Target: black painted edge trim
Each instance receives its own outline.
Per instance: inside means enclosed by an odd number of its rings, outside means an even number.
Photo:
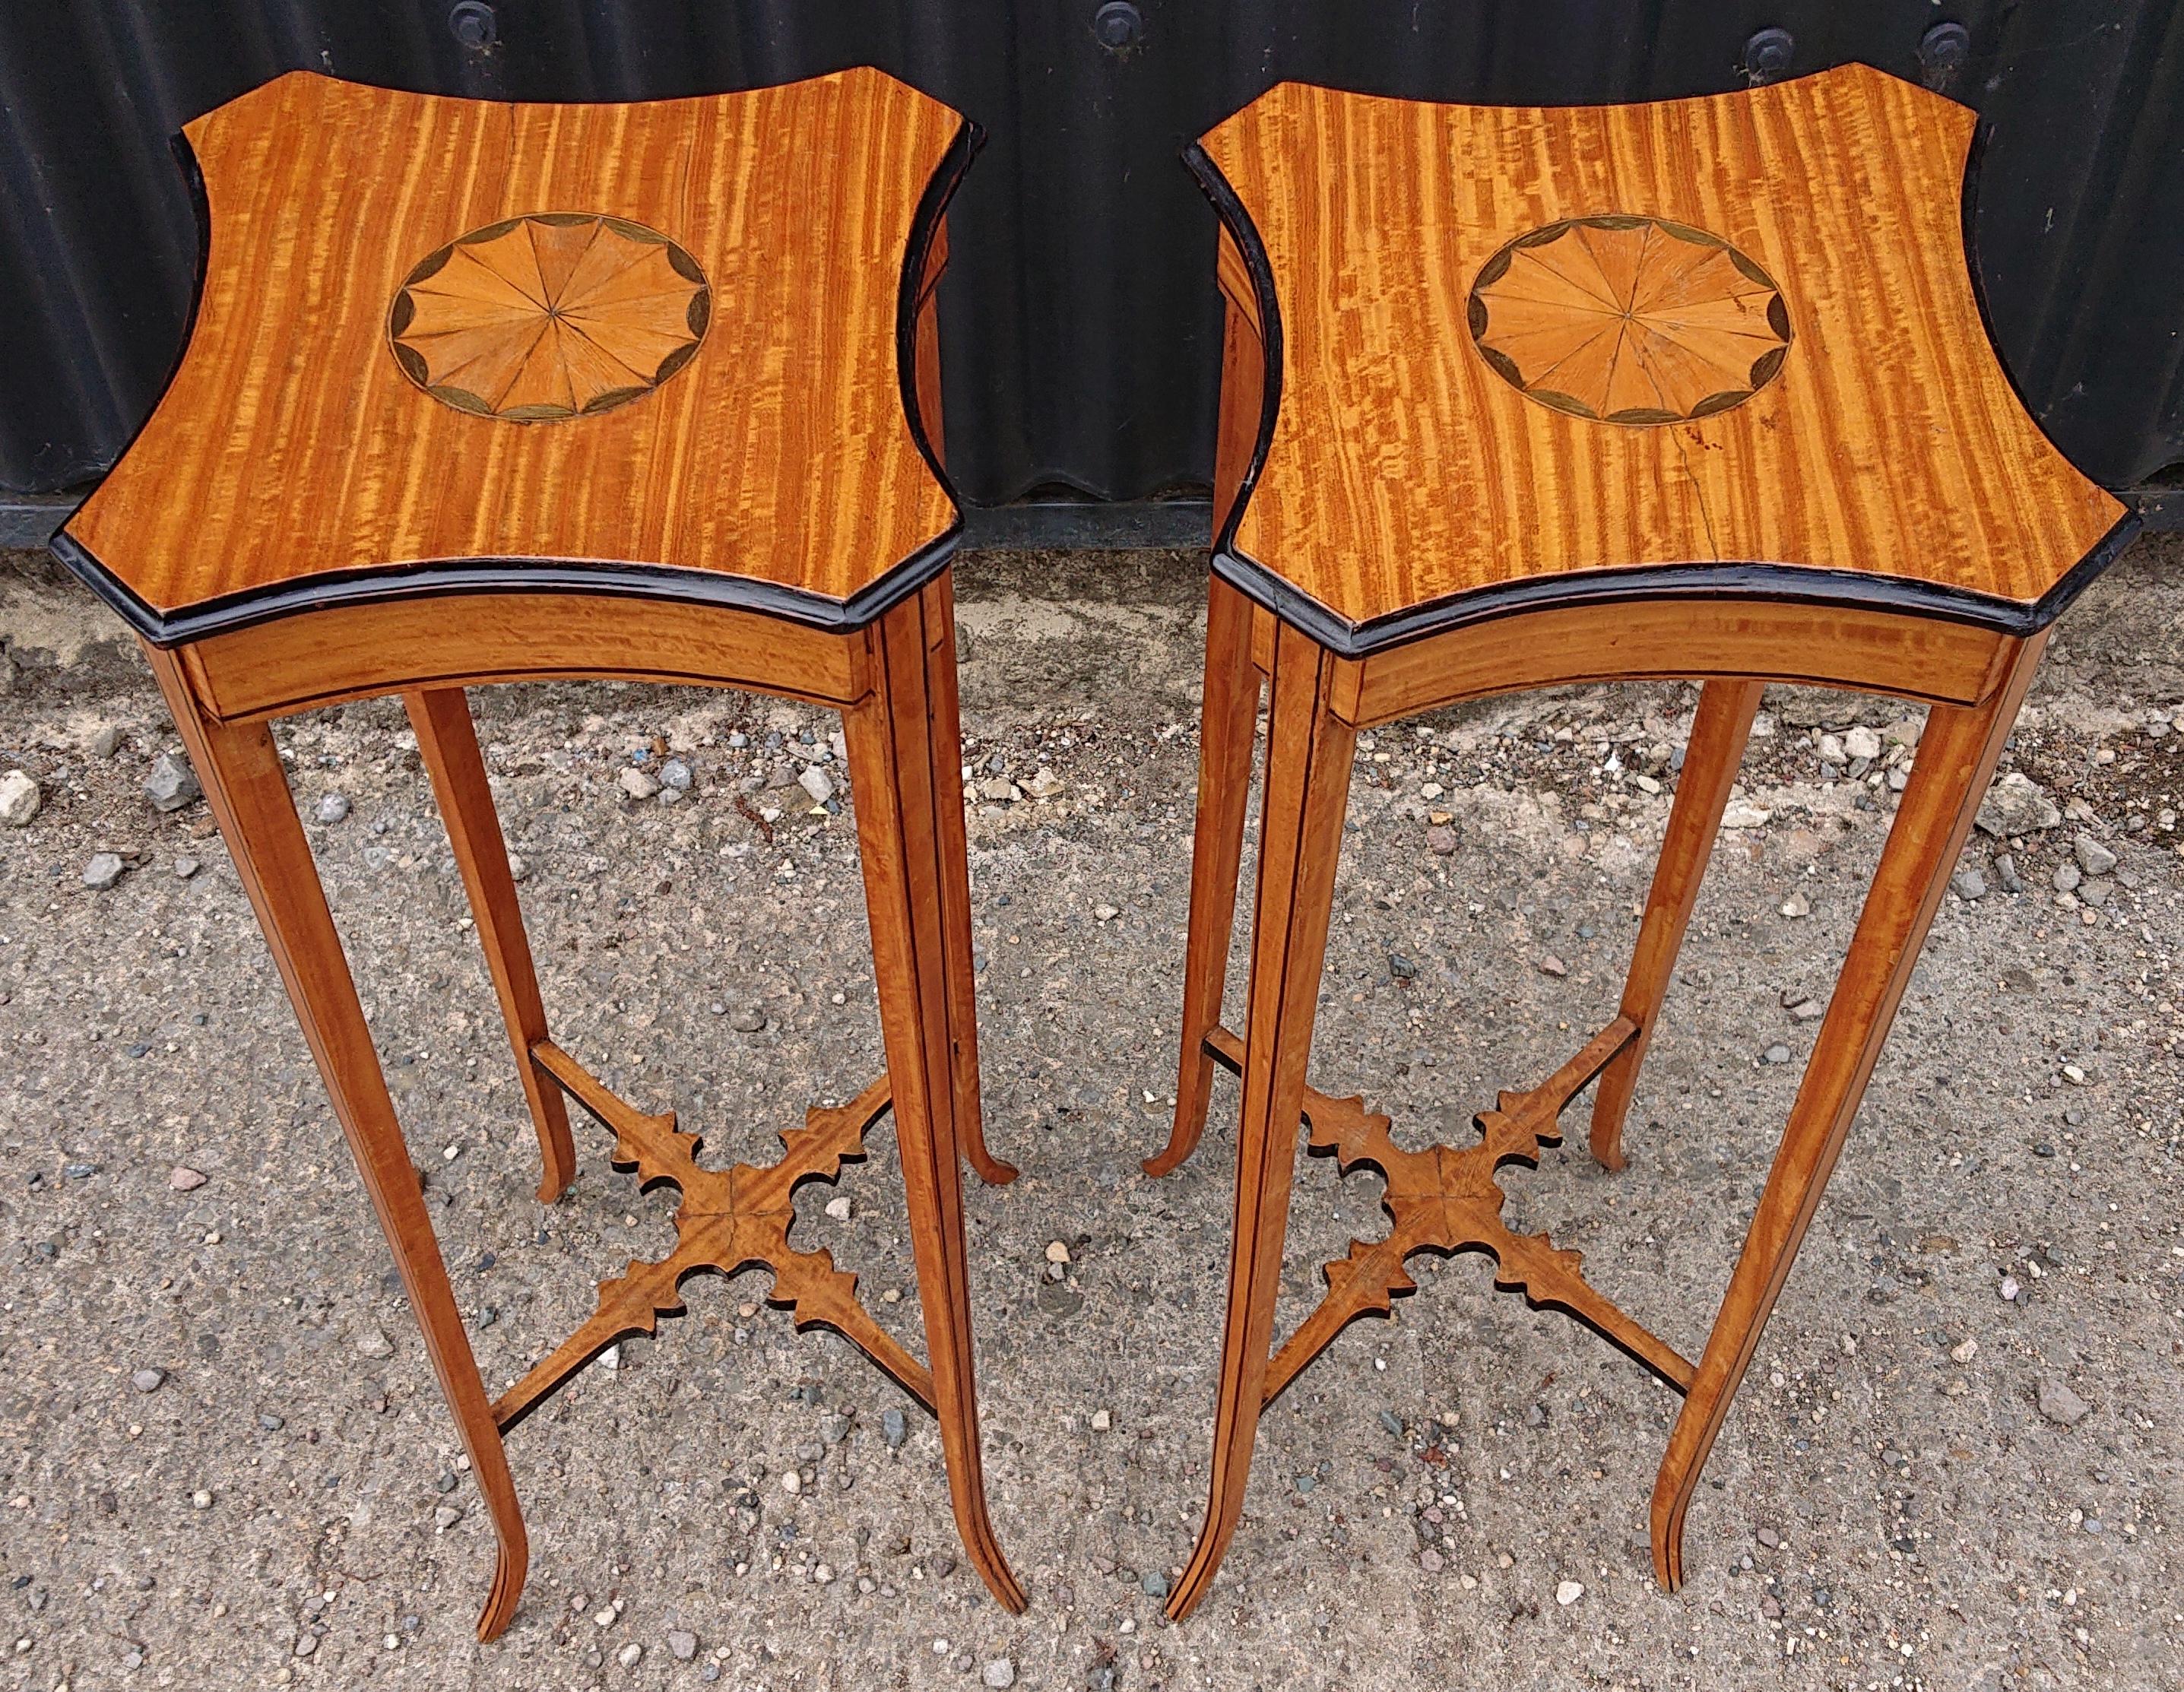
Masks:
[[[172,648],[294,615],[382,600],[506,593],[568,593],[668,601],[752,612],[844,635],[866,626],[941,573],[957,548],[963,526],[960,501],[926,432],[916,402],[915,340],[919,281],[943,214],[984,138],[983,128],[966,117],[922,192],[907,241],[898,290],[895,332],[899,390],[913,441],[954,509],[949,526],[848,598],[839,599],[765,581],[674,565],[509,557],[422,561],[321,574],[295,583],[221,596],[164,615],[138,595],[64,526],[48,542],[48,550],[137,633],[155,647]],[[192,194],[199,229],[198,270],[181,348],[161,393],[162,403],[187,355],[204,287],[210,245],[210,207],[201,170],[186,136],[177,133],[171,142]],[[159,409],[156,404],[131,439],[131,447]]]
[[[1279,414],[1283,383],[1284,341],[1280,309],[1271,263],[1260,232],[1236,192],[1200,142],[1194,140],[1183,148],[1182,159],[1236,244],[1249,276],[1259,312],[1262,361],[1262,381],[1259,423],[1253,449],[1226,517],[1212,543],[1216,559],[1233,551],[1234,538],[1269,453]]]
[[[1212,564],[1216,575],[1340,656],[1360,659],[1442,632],[1530,611],[1668,599],[1736,599],[1841,607],[1964,623],[2022,638],[2044,630],[2099,575],[2143,526],[2137,513],[2126,511],[2081,560],[2036,602],[2022,602],[1937,584],[1858,571],[1769,563],[1701,562],[1569,572],[1465,593],[1361,624],[1345,620],[1250,556],[1228,548],[1216,552]]]

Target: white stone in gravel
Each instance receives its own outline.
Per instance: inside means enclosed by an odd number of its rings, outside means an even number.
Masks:
[[[800,1494],[802,1489],[802,1483],[799,1473],[794,1468],[786,1472],[782,1477],[782,1486],[783,1490],[793,1496]]]
[[[1584,1596],[1585,1589],[1582,1583],[1574,1580],[1564,1580],[1558,1583],[1555,1595],[1557,1604],[1566,1607],[1576,1602]]]
[[[1045,1259],[1050,1263],[1066,1265],[1072,1261],[1071,1255],[1066,1244],[1059,1239],[1049,1243],[1045,1250]]]
[[[1975,1338],[1968,1337],[1949,1350],[1949,1355],[1953,1361],[1959,1364],[1968,1364],[1976,1356],[1979,1348]]]
[[[363,1331],[356,1339],[354,1348],[358,1355],[370,1359],[383,1359],[392,1355],[393,1348],[391,1341],[381,1328],[374,1326]]]
[[[805,765],[798,776],[798,784],[811,799],[815,804],[824,804],[833,796],[834,784],[826,771],[815,765]]]
[[[2020,1283],[2013,1275],[2005,1274],[2001,1279],[1997,1289],[1999,1296],[2005,1301],[2015,1301],[2020,1290]]]
[[[1822,761],[1839,767],[1847,763],[1848,758],[1842,738],[1833,733],[1824,733],[1819,738],[1817,749]]]
[[[1720,827],[1724,829],[1741,830],[1762,827],[1772,820],[1771,810],[1737,800],[1728,804],[1723,812]]]
[[[1997,838],[2015,837],[2042,832],[2060,825],[2061,814],[2044,789],[2020,771],[2010,771],[1992,785],[1977,815],[1976,824],[1980,830]]]
[[[1794,892],[1779,907],[1780,914],[1785,917],[1797,919],[1809,916],[1811,909],[1809,899],[1803,892]]]
[[[436,1531],[443,1533],[461,1522],[463,1512],[460,1506],[444,1503],[435,1508],[434,1521]]]
[[[1565,978],[1568,974],[1567,965],[1557,956],[1551,953],[1543,955],[1537,962],[1536,967],[1541,974],[1555,978]]]
[[[205,1185],[208,1178],[203,1172],[187,1166],[177,1166],[172,1169],[169,1178],[170,1188],[177,1192],[189,1192]]]
[[[633,1668],[640,1662],[644,1655],[644,1650],[641,1645],[632,1642],[625,1645],[617,1655],[617,1661],[624,1668]]]
[[[346,795],[337,792],[331,792],[322,795],[316,803],[314,814],[317,821],[325,825],[337,824],[347,819],[351,812],[351,802]]]
[[[618,777],[618,782],[623,793],[632,800],[644,800],[653,798],[660,790],[660,784],[651,775],[641,769],[632,766],[622,769]]]
[[[2036,1396],[2037,1409],[2043,1418],[2060,1427],[2073,1427],[2090,1413],[2091,1406],[2058,1377],[2042,1377],[2038,1384]]]
[[[698,1646],[698,1642],[694,1634],[685,1630],[672,1630],[666,1635],[666,1642],[671,1656],[679,1661],[689,1661],[694,1657]]]
[[[193,1508],[200,1511],[208,1510],[213,1506],[214,1496],[209,1489],[198,1489],[192,1494],[191,1501]]]
[[[94,854],[87,862],[82,873],[81,881],[86,888],[100,891],[109,890],[120,881],[125,867],[123,860],[118,854],[109,852]]]
[[[1036,799],[1050,799],[1062,791],[1067,784],[1050,770],[1042,765],[1024,785],[1024,790]]]
[[[21,770],[13,770],[0,778],[0,824],[14,827],[25,827],[35,818],[42,806],[42,794],[40,783]]]
[[[148,1394],[157,1391],[166,1379],[166,1371],[157,1367],[145,1367],[134,1372],[130,1378],[131,1384],[140,1394]]]
[[[174,876],[178,879],[187,880],[196,877],[202,866],[199,860],[187,854],[175,858],[171,867]]]
[[[848,1194],[841,1194],[829,1200],[823,1208],[827,1217],[840,1221],[850,1220],[853,1211],[852,1200]]]
[[[1872,728],[1861,725],[1849,729],[1842,737],[1843,749],[1851,759],[1875,759],[1881,754],[1880,737]]]
[[[530,865],[521,854],[511,853],[509,856],[509,866],[511,881],[520,882],[525,881],[528,877]]]
[[[1100,1409],[1095,1411],[1090,1417],[1090,1425],[1094,1431],[1102,1432],[1108,1431],[1112,1426],[1112,1414],[1107,1409]]]
[[[981,1677],[983,1685],[997,1692],[1003,1692],[1015,1684],[1016,1669],[1011,1659],[1002,1657],[988,1661],[983,1667]]]
[[[2081,832],[2074,841],[2073,850],[2078,863],[2086,875],[2097,877],[2107,875],[2114,870],[2118,860],[2115,854],[2089,834]]]

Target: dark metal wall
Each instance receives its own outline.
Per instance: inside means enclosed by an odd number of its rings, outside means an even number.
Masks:
[[[944,303],[950,463],[968,498],[997,503],[1057,482],[1104,498],[1134,498],[1208,480],[1218,345],[1211,215],[1175,157],[1178,144],[1284,77],[1436,99],[1549,103],[1624,100],[1709,92],[1852,59],[1948,85],[1989,126],[1973,222],[1981,279],[2007,361],[2036,414],[2084,470],[2116,487],[2150,482],[2184,461],[2184,7],[2155,0],[8,0],[0,8],[0,491],[57,491],[98,476],[156,398],[177,348],[195,268],[193,220],[166,143],[184,121],[287,68],[306,67],[400,87],[526,99],[624,99],[733,89],[873,62],[969,113],[991,137],[957,203]]]

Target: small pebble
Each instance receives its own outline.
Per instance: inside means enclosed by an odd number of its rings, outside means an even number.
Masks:
[[[830,1218],[840,1221],[850,1220],[853,1211],[852,1200],[848,1194],[840,1194],[828,1200],[824,1208],[824,1213]]]
[[[2075,838],[2072,847],[2076,861],[2086,875],[2095,877],[2107,876],[2115,869],[2118,860],[2115,854],[2088,833],[2081,832]]]
[[[1542,955],[1536,966],[1540,973],[1557,979],[1567,977],[1568,967],[1559,957],[1551,953]]]
[[[2073,1427],[2090,1413],[2092,1407],[2058,1377],[2042,1377],[2036,1389],[2036,1407],[2043,1418],[2058,1426],[2067,1428]]]
[[[906,1438],[906,1418],[900,1408],[890,1407],[883,1411],[882,1416],[882,1428],[884,1443],[890,1450],[900,1450]]]
[[[131,1377],[131,1383],[138,1393],[148,1394],[157,1391],[165,1380],[167,1372],[161,1367],[145,1367],[134,1372]]]
[[[0,825],[14,827],[24,827],[36,817],[42,805],[42,792],[39,783],[25,771],[14,769],[0,778]]]
[[[1557,1584],[1555,1594],[1556,1600],[1559,1606],[1566,1607],[1575,1603],[1585,1595],[1585,1589],[1582,1583],[1567,1578]]]
[[[392,1355],[393,1347],[388,1337],[377,1326],[363,1330],[355,1340],[354,1348],[358,1355],[369,1359],[383,1359]]]
[[[983,1685],[997,1692],[1003,1692],[1014,1685],[1017,1678],[1015,1666],[1010,1658],[1001,1657],[988,1661],[983,1667],[981,1677]]]
[[[660,783],[648,772],[634,766],[623,768],[617,777],[620,787],[626,796],[633,800],[642,801],[654,797],[660,791]]]
[[[170,1172],[169,1181],[170,1188],[176,1192],[187,1192],[194,1190],[206,1184],[208,1178],[203,1172],[186,1166],[176,1166]]]
[[[825,771],[816,765],[807,765],[798,776],[798,784],[815,804],[823,805],[834,795],[834,784]]]
[[[1791,1048],[1786,1044],[1777,1043],[1768,1047],[1762,1055],[1762,1061],[1771,1066],[1786,1064],[1791,1061],[1793,1055]]]
[[[1066,1244],[1059,1239],[1049,1243],[1045,1249],[1045,1256],[1049,1264],[1067,1265],[1072,1261],[1071,1254]]]
[[[162,813],[171,813],[185,808],[202,796],[202,789],[194,771],[186,760],[179,760],[172,753],[161,753],[144,785],[145,796],[155,810]]]
[[[693,786],[694,776],[689,765],[681,759],[669,760],[662,767],[659,778],[660,786],[666,789],[684,793],[688,792]]]
[[[666,1643],[671,1654],[677,1661],[688,1662],[694,1658],[699,1644],[694,1634],[686,1630],[672,1630],[666,1635]]]
[[[82,871],[81,882],[86,888],[100,891],[111,889],[121,877],[125,867],[123,860],[118,854],[109,852],[94,854]]]
[[[738,1007],[729,1016],[729,1027],[738,1032],[753,1032],[763,1030],[767,1025],[767,1017],[764,1010],[755,1005],[747,1005]]]
[[[1771,1527],[1762,1527],[1758,1529],[1755,1537],[1760,1545],[1769,1549],[1779,1549],[1782,1543],[1780,1533]]]
[[[191,856],[182,855],[176,858],[172,864],[172,872],[176,879],[187,880],[196,877],[202,866],[199,860]]]
[[[1781,915],[1787,918],[1797,919],[1809,916],[1811,908],[1808,898],[1802,891],[1794,892],[1779,908]]]
[[[632,1641],[626,1645],[617,1655],[616,1661],[625,1669],[635,1667],[643,1660],[644,1650],[641,1645]]]
[[[337,824],[347,819],[351,812],[351,802],[346,795],[337,792],[323,794],[317,802],[315,810],[315,821],[325,825]]]

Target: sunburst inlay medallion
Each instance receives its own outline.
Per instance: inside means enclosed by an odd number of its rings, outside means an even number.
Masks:
[[[1618,214],[1565,220],[1522,236],[1498,250],[1483,266],[1472,288],[1468,312],[1472,338],[1490,366],[1529,398],[1567,414],[1627,426],[1657,426],[1712,415],[1742,403],[1777,376],[1792,339],[1789,315],[1779,287],[1757,263],[1719,238],[1694,227],[1644,216]]]
[[[423,259],[408,275],[389,308],[388,336],[394,357],[409,379],[437,400],[466,412],[518,422],[549,421],[594,415],[649,394],[688,363],[705,336],[710,318],[710,289],[697,262],[675,242],[642,225],[595,214],[556,213],[517,216],[465,234]]]

